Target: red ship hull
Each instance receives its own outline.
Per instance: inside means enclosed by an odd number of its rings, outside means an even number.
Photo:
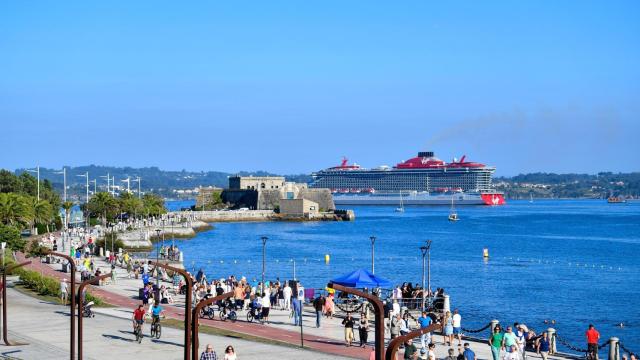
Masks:
[[[505,203],[504,195],[501,193],[484,193],[480,195],[482,199],[486,205],[493,205],[491,206],[500,205],[504,205]]]

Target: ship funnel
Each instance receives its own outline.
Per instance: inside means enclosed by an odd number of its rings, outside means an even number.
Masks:
[[[418,157],[428,157],[426,158],[434,157],[434,152],[430,151],[423,151],[418,153]]]

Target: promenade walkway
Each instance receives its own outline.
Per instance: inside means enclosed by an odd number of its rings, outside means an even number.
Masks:
[[[304,347],[319,353],[329,354],[333,356],[367,359],[374,345],[371,340],[365,348],[345,346],[341,319],[322,319],[322,325],[319,329],[315,327],[315,315],[309,307],[304,313]],[[233,323],[229,321],[223,322],[218,320],[200,319],[201,324],[271,341],[277,341],[289,346],[300,346],[300,328],[294,326],[288,311],[272,309],[269,323],[264,325],[245,322],[246,313],[241,311],[238,314],[239,321]],[[111,308],[96,309],[98,313],[114,316],[124,313],[128,319],[132,311],[140,302],[138,298],[138,288],[142,286],[141,280],[129,279],[124,269],[116,268],[117,278],[116,283],[98,287],[92,287],[91,292],[100,297],[115,307]],[[58,279],[68,278],[69,274],[58,271],[61,266],[57,264],[44,264],[36,261],[28,267]],[[175,304],[165,306],[168,318],[182,320],[184,316],[184,296],[177,296]],[[491,359],[490,349],[486,342],[478,342],[470,340],[465,340],[471,343],[471,347],[476,353],[478,359]],[[442,344],[442,337],[436,334],[436,354],[438,358],[446,358],[448,347]],[[105,273],[110,271],[109,264],[97,258],[96,265]],[[527,359],[540,359],[537,354],[527,352]],[[200,340],[200,351],[204,348],[205,342]],[[369,339],[373,340],[374,335],[372,330],[369,334]],[[314,356],[309,358],[322,358]],[[388,332],[385,337],[389,338]]]

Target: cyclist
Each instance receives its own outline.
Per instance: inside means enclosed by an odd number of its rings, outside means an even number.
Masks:
[[[137,309],[134,310],[132,320],[133,320],[134,332],[135,332],[137,328],[138,328],[141,333],[143,328],[145,312],[144,305],[140,304]]]
[[[155,324],[160,322],[160,316],[164,315],[165,312],[162,306],[160,305],[158,301],[155,301],[154,305],[153,305],[151,310],[152,318],[152,324],[156,325]]]

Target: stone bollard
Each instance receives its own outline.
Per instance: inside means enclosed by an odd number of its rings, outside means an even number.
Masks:
[[[620,360],[619,347],[619,338],[615,337],[611,337],[609,340],[609,351],[608,360]]]
[[[555,336],[556,330],[553,328],[548,328],[547,331],[548,338],[550,343],[550,347],[549,354],[555,354],[557,349],[556,348],[556,340]]]
[[[179,253],[179,262],[182,263],[184,262],[183,256],[183,252],[181,250]]]
[[[499,321],[495,319],[493,320],[491,320],[490,325],[491,334],[493,334],[494,330],[497,325],[499,325]]]
[[[444,295],[443,308],[443,313],[446,313],[447,311],[451,311],[450,308],[450,299],[449,295]]]
[[[99,257],[103,257],[104,255],[104,248],[100,247],[99,252]]]

